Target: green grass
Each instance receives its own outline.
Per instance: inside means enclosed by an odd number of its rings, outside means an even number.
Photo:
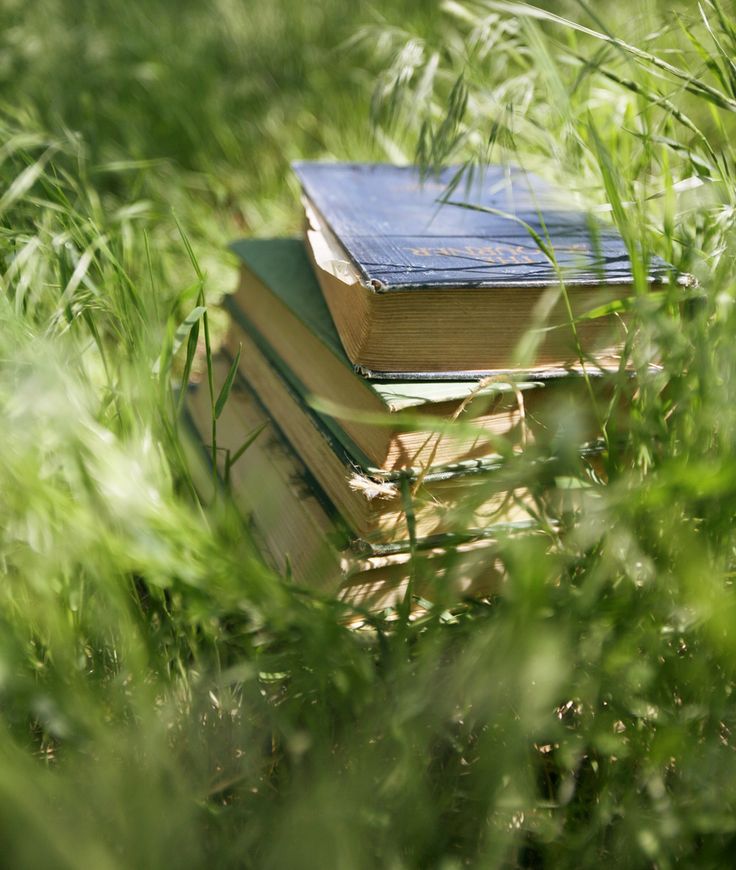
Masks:
[[[734,518],[736,511],[736,245],[735,236],[736,22],[727,4],[622,3],[610,15],[578,1],[544,5],[569,21],[517,3],[338,2],[200,3],[39,0],[0,7],[0,361],[0,837],[8,866],[97,867],[221,866],[310,867],[719,866],[728,865],[736,834]],[[208,510],[197,500],[184,456],[173,388],[183,369],[192,322],[215,343],[225,321],[213,304],[235,285],[236,270],[224,247],[232,236],[296,231],[299,224],[297,192],[287,168],[291,158],[393,159],[416,154],[429,170],[442,161],[514,160],[570,188],[571,196],[616,222],[640,267],[655,253],[699,278],[699,300],[683,300],[682,290],[634,297],[630,356],[641,375],[637,385],[622,378],[610,408],[599,409],[608,437],[608,485],[595,485],[576,526],[500,547],[508,578],[502,598],[453,616],[441,605],[413,625],[376,618],[372,634],[342,628],[340,606],[264,570],[240,520],[224,499]],[[564,414],[555,445],[573,466],[574,415]],[[651,358],[662,360],[661,374],[645,374]]]

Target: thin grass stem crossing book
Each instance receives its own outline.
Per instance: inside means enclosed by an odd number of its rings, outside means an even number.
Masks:
[[[415,596],[455,603],[464,598],[488,596],[499,589],[504,571],[496,555],[496,539],[454,542],[448,538],[413,555],[408,549],[382,553],[359,553],[349,546],[349,539],[331,505],[313,489],[307,470],[251,395],[235,384],[219,418],[217,430],[217,450],[219,477],[226,493],[232,496],[243,517],[249,522],[266,559],[277,572],[288,575],[296,582],[333,595],[354,606],[375,611],[400,604],[411,580]],[[211,404],[206,384],[189,388],[186,398],[187,420],[199,444],[191,443],[190,464],[200,492],[212,499],[214,492],[211,464]],[[229,371],[229,361],[219,355],[213,359],[215,387],[219,390]],[[228,458],[238,453],[247,433],[260,433],[233,465],[227,468]]]

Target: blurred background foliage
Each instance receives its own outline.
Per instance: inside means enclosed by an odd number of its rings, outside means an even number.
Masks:
[[[736,469],[734,370],[734,152],[736,25],[725,3],[622,2],[607,10],[571,0],[543,4],[339,0],[254,2],[6,0],[0,5],[0,361],[0,710],[0,831],[7,865],[110,868],[139,866],[460,867],[728,865],[736,833],[734,532]],[[635,301],[630,357],[641,373],[640,388],[628,391],[625,427],[609,429],[608,484],[594,487],[574,529],[500,546],[508,577],[501,598],[454,615],[438,607],[410,626],[377,617],[370,632],[345,629],[339,605],[272,576],[260,565],[239,519],[224,503],[205,511],[192,493],[170,391],[175,331],[202,286],[211,302],[234,287],[236,274],[224,246],[234,235],[297,232],[300,208],[287,163],[295,157],[408,160],[416,156],[429,169],[442,161],[514,160],[568,187],[571,197],[613,218],[639,263],[656,252],[700,278],[700,299],[686,306],[677,291]],[[659,375],[644,376],[653,357],[663,362]],[[204,277],[193,269],[186,237]]]

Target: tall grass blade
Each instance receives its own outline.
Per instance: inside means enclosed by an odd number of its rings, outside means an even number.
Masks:
[[[630,44],[621,39],[599,32],[546,10],[522,3],[508,2],[504,0],[484,0],[486,6],[493,9],[522,17],[528,17],[556,24],[608,43],[622,49],[636,59],[663,71],[684,82],[687,90],[696,95],[701,96],[718,107],[732,112],[736,111],[736,101],[712,86],[694,77],[685,70],[677,67],[651,53]]]

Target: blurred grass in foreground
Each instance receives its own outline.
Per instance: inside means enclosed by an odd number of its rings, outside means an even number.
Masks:
[[[586,866],[606,861],[623,866],[724,866],[735,839],[733,516],[736,512],[734,357],[734,132],[736,31],[725,7],[704,3],[702,16],[684,4],[679,18],[663,4],[621,4],[619,19],[598,19],[581,4],[561,3],[554,8],[605,36],[608,30],[639,50],[580,31],[516,4],[386,4],[379,25],[368,3],[132,3],[41,1],[3,4],[0,14],[1,163],[0,436],[0,704],[0,830],[8,865],[73,867],[190,866]],[[500,552],[509,576],[501,601],[454,616],[438,608],[412,626],[376,622],[371,636],[343,629],[338,604],[290,588],[260,568],[240,522],[224,503],[205,513],[191,493],[169,386],[175,330],[203,289],[211,300],[235,285],[234,271],[222,248],[231,235],[295,230],[299,218],[285,166],[293,156],[331,155],[351,159],[410,156],[418,139],[423,160],[512,158],[570,186],[572,197],[608,208],[638,259],[655,252],[699,276],[704,299],[684,316],[675,292],[652,304],[637,298],[632,358],[641,370],[654,354],[664,365],[632,398],[626,431],[610,431],[609,485],[594,488],[577,532],[508,542]],[[374,137],[367,124],[372,72],[387,68],[374,105],[382,127]],[[197,255],[205,280],[192,269],[172,209]]]

